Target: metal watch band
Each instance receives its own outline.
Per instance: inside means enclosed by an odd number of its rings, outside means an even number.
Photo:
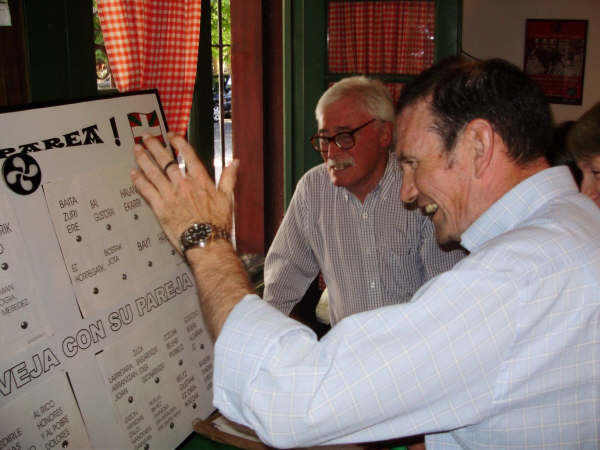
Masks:
[[[212,232],[210,236],[207,240],[208,241],[215,239],[224,239],[228,241],[230,241],[230,234],[224,229],[220,227],[213,225],[211,225]]]
[[[184,255],[187,250],[196,247],[204,248],[208,242],[218,239],[224,239],[228,241],[230,240],[230,234],[224,229],[210,223],[194,223],[183,232],[180,238],[180,242],[181,250]]]

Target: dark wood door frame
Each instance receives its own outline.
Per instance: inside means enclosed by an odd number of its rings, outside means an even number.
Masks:
[[[264,185],[263,154],[262,150],[264,145],[263,128],[262,11],[262,0],[231,0],[231,26],[232,116],[232,145],[234,157],[240,159],[240,165],[235,195],[235,214],[236,220],[235,229],[237,248],[240,253],[265,253],[264,215]]]

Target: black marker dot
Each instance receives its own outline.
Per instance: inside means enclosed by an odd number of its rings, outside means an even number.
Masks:
[[[195,402],[192,406],[193,409],[196,409],[197,408],[197,404]]]
[[[64,448],[67,448],[69,446],[69,442],[66,440],[64,440],[61,445],[63,449]]]
[[[204,346],[202,343],[200,346],[201,350],[205,349],[204,348]]]
[[[112,225],[108,224],[106,226],[106,230],[109,230],[110,231],[112,227],[110,226]]]
[[[178,363],[180,367],[181,366],[183,365],[183,360],[180,359]]]
[[[127,274],[123,273],[122,275],[122,279],[125,280],[127,279]]]
[[[93,294],[97,294],[99,293],[99,289],[96,287],[94,288],[93,289]]]
[[[23,329],[27,329],[28,325],[28,322],[27,321],[23,321],[22,323],[21,321],[20,327]]]
[[[2,263],[0,267],[3,269],[1,270],[7,270],[9,266],[8,265],[6,262],[4,263]]]
[[[133,397],[131,396],[128,397],[128,402],[131,403],[133,403]]]
[[[174,428],[174,424],[172,421],[169,426],[172,430]]]
[[[144,447],[144,450],[148,450],[149,449],[149,445],[147,442]]]
[[[82,237],[79,235],[78,234],[75,238],[75,239],[77,242],[81,242],[82,241]]]
[[[138,215],[136,214],[133,215],[134,220],[138,220]]]
[[[171,255],[175,255],[175,251],[173,248],[171,251]]]
[[[158,384],[160,380],[159,376],[158,378],[157,376],[154,380],[156,384],[157,383]]]
[[[153,264],[152,261],[148,261],[148,267],[152,267]]]

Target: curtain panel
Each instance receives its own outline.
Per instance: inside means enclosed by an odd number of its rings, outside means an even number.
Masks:
[[[121,92],[157,88],[170,130],[182,135],[186,134],[192,101],[196,73],[201,10],[201,0],[97,0],[98,11],[106,48],[116,87]]]
[[[330,73],[367,74],[395,74],[414,75],[419,73],[432,65],[434,60],[435,34],[435,0],[355,1],[331,0],[328,9],[328,69]],[[402,85],[397,83],[386,83],[394,99],[398,98]]]

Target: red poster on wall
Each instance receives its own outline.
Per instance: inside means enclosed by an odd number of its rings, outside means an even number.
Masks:
[[[552,103],[582,105],[582,97],[587,35],[587,20],[527,19],[525,35],[524,70],[528,76],[538,82],[544,93],[548,102]]]

